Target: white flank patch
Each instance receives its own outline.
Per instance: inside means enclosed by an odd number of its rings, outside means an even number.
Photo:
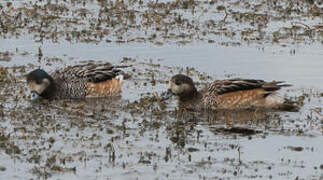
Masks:
[[[272,94],[271,94],[266,97],[266,101],[267,105],[274,106],[279,105],[283,103],[284,103],[284,99],[280,96],[279,95],[278,93],[274,93]]]
[[[124,76],[122,75],[117,75],[119,76],[114,77],[121,82],[124,80]]]

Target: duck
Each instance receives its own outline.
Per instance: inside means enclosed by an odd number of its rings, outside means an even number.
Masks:
[[[34,101],[38,99],[65,99],[80,98],[103,97],[114,96],[120,94],[124,78],[124,74],[121,68],[130,67],[128,66],[115,66],[110,63],[101,63],[97,64],[91,63],[87,63],[89,64],[76,65],[58,69],[53,72],[49,74],[42,69],[37,69],[30,72],[26,75],[27,86],[29,90],[30,94],[30,100]]]
[[[198,91],[194,84],[193,80],[188,76],[181,74],[177,74],[172,77],[168,83],[168,90],[162,96],[162,100],[166,100],[173,96],[177,96],[179,101],[179,106],[187,109],[196,110],[208,109],[213,110],[228,110],[264,108],[277,109],[284,109],[292,111],[297,111],[298,107],[289,103],[277,93],[281,88],[291,86],[290,84],[285,84],[284,81],[275,81],[267,82],[263,80],[255,79],[246,79],[238,78],[222,80],[216,80],[208,85],[204,88]]]

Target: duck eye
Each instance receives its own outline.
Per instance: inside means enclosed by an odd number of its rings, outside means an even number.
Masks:
[[[175,80],[175,84],[178,85],[182,84],[181,83],[181,81],[179,80]]]
[[[37,85],[38,83],[38,85],[42,83],[39,81],[35,81]]]

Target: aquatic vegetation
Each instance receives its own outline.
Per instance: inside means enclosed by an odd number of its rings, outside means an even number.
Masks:
[[[322,30],[321,20],[323,13],[321,5],[316,1],[300,1],[296,3],[281,1],[261,1],[257,2],[243,1],[198,1],[194,0],[156,1],[137,1],[127,0],[105,1],[59,1],[55,2],[36,0],[31,0],[24,3],[2,3],[1,7],[0,30],[0,37],[18,37],[30,33],[37,42],[48,40],[59,43],[62,39],[72,42],[98,43],[103,42],[129,43],[134,42],[150,42],[160,46],[166,43],[175,43],[183,45],[196,41],[205,41],[211,43],[217,43],[221,45],[232,44],[238,45],[245,42],[266,43],[275,43],[292,42],[303,43],[322,40]]]
[[[164,172],[160,167],[165,163],[175,166],[178,158],[185,157],[182,161],[193,167],[190,171],[194,172],[202,168],[209,167],[203,173],[207,173],[214,168],[217,173],[222,172],[223,168],[219,169],[215,166],[225,167],[227,173],[231,172],[232,177],[239,174],[234,167],[238,164],[245,170],[239,176],[248,178],[252,169],[266,166],[266,162],[248,161],[245,157],[247,152],[244,144],[237,145],[234,141],[257,141],[264,138],[271,139],[274,134],[286,136],[312,136],[313,133],[321,131],[319,127],[320,117],[316,112],[321,112],[321,108],[310,114],[308,122],[304,122],[301,114],[308,114],[308,110],[295,113],[287,113],[287,117],[281,112],[249,111],[190,112],[184,109],[179,109],[176,104],[169,104],[161,101],[160,92],[139,93],[137,98],[133,101],[122,99],[102,99],[46,101],[37,103],[29,103],[27,97],[20,97],[18,92],[11,89],[23,89],[25,85],[21,83],[9,82],[6,98],[0,99],[2,123],[9,123],[11,126],[1,126],[0,149],[12,158],[16,158],[20,161],[31,165],[29,177],[65,177],[71,174],[82,174],[83,168],[89,166],[95,167],[95,172],[108,168],[128,170],[135,164],[140,167],[153,166],[151,171]],[[130,62],[134,69],[129,69],[127,73],[131,74],[131,79],[125,87],[134,86],[135,89],[140,89],[145,82],[147,88],[154,87],[162,84],[166,86],[163,76],[169,76],[173,73],[182,71],[197,79],[206,75],[194,69],[184,69],[151,63],[138,63],[136,59],[123,58],[123,63]],[[302,103],[321,95],[319,92],[314,93],[304,91],[303,95],[290,99]],[[286,146],[282,149],[291,152],[307,151],[312,147],[294,146]],[[260,171],[256,173],[260,176],[272,174],[269,168],[268,172]],[[219,154],[228,152],[236,154],[232,158]],[[196,157],[198,153],[206,153],[208,156]],[[280,164],[271,164],[270,167],[280,167]],[[6,165],[1,170],[7,172]],[[197,83],[198,87],[203,86],[203,83]],[[18,80],[22,77],[15,73]],[[206,139],[210,138],[216,138],[216,141]],[[284,160],[283,164],[292,163]],[[132,90],[124,90],[125,94]],[[8,92],[16,92],[10,96]],[[185,172],[184,168],[178,172]],[[17,66],[15,71],[20,72]],[[200,81],[206,81],[203,77]]]
[[[323,166],[320,158],[323,152],[321,146],[323,128],[322,111],[322,92],[320,82],[321,78],[311,74],[320,64],[309,60],[309,54],[318,53],[322,40],[322,6],[319,1],[302,0],[293,2],[276,0],[268,1],[257,1],[177,0],[171,1],[115,0],[111,1],[101,0],[73,0],[59,1],[32,0],[28,1],[0,1],[0,37],[1,41],[0,64],[0,150],[1,154],[0,179],[10,178],[39,179],[107,179],[132,179],[137,177],[151,179],[221,179],[320,179]],[[294,75],[285,70],[290,66],[297,71],[305,70],[304,76],[295,79],[295,85],[282,92],[287,99],[298,104],[302,107],[299,112],[255,111],[200,111],[194,112],[178,107],[176,100],[169,102],[161,101],[161,94],[167,87],[167,81],[172,75],[180,73],[185,74],[193,78],[197,88],[202,88],[214,79],[245,77],[274,79],[281,80]],[[37,68],[43,68],[49,71],[62,67],[77,64],[111,62],[132,65],[127,69],[128,79],[125,83],[120,98],[58,100],[50,101],[30,102],[25,82],[25,74]],[[251,54],[268,52],[268,59],[260,61]],[[274,72],[274,78],[262,71],[266,68]],[[315,44],[303,51],[301,44]],[[290,60],[276,62],[276,55]],[[309,81],[320,85],[313,87],[307,86]],[[231,55],[238,53],[238,59],[230,59]],[[211,66],[205,72],[200,70],[206,66]],[[284,67],[284,73],[278,71],[278,67]],[[217,53],[207,54],[208,50]],[[210,58],[209,62],[202,58]]]

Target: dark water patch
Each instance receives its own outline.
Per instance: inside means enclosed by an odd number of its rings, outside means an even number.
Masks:
[[[225,134],[239,134],[245,136],[254,135],[262,132],[260,131],[259,131],[251,129],[240,127],[233,127],[229,128],[217,128],[216,127],[215,132]]]
[[[303,147],[289,146],[287,148],[293,151],[303,151],[304,148]]]

